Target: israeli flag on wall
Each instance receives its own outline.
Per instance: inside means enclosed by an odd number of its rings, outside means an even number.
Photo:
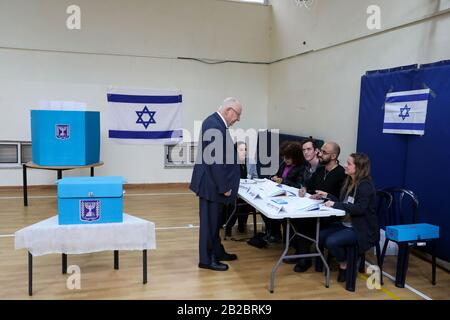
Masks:
[[[182,131],[181,117],[182,97],[181,92],[177,90],[163,90],[127,89],[113,88],[108,91],[107,95],[109,120],[108,137],[117,141],[122,141],[128,143],[176,143],[182,141],[183,134]]]
[[[430,89],[425,89],[421,90],[415,90],[389,93],[386,95],[385,108],[385,113],[383,127],[383,133],[409,134],[420,135],[424,135],[428,100],[430,92]]]

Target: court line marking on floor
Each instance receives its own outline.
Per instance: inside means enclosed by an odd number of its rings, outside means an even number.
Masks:
[[[138,194],[126,193],[124,195],[125,197],[140,196],[167,196],[188,195],[194,195],[193,193],[189,192],[180,192],[176,193],[142,193]],[[0,200],[2,200],[23,199],[23,196],[6,196],[4,197],[0,197]],[[57,198],[57,196],[28,196],[28,199],[40,199],[53,198]]]
[[[382,286],[381,287],[380,289],[377,289],[381,291],[390,297],[395,300],[401,300],[401,298],[396,295]],[[368,277],[362,274],[359,274],[358,277],[363,280],[366,281],[367,281]]]
[[[405,288],[406,288],[412,292],[426,300],[433,300],[433,299],[416,289],[412,287],[405,283]],[[394,277],[386,272],[384,271],[383,270],[383,275],[387,277],[391,280],[395,282],[395,277]],[[366,261],[366,266],[372,265],[370,263]]]

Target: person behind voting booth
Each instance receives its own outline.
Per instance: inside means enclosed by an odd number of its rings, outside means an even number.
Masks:
[[[227,236],[231,236],[231,230],[237,219],[238,223],[238,230],[241,234],[245,232],[249,213],[255,210],[243,200],[237,197],[237,202],[226,206],[224,206],[224,213],[222,221],[226,223],[229,217],[232,213],[236,205],[237,205],[236,211],[234,215],[228,223],[225,231]],[[240,179],[253,179],[258,177],[256,165],[255,161],[248,156],[247,147],[246,143],[242,141],[238,141],[236,144],[237,153],[238,157],[238,161],[240,169]]]
[[[316,199],[320,199],[321,195],[316,193],[317,189],[338,197],[346,177],[344,168],[339,163],[338,158],[340,154],[340,146],[335,142],[329,141],[322,146],[317,154],[320,164],[308,180],[305,181],[305,186],[299,190],[299,196],[304,197],[307,192],[311,194],[311,198]],[[316,224],[316,219],[312,218],[303,218],[305,219],[294,220],[294,224],[299,232],[314,239]],[[306,254],[310,252],[311,241],[301,237],[297,237],[295,243],[296,254]],[[296,272],[305,272],[311,267],[312,263],[311,258],[301,258],[286,262],[296,263],[294,270]],[[334,216],[329,218],[321,218],[321,229],[337,220]],[[316,258],[316,271],[322,271],[322,264],[320,259]]]
[[[287,185],[292,187],[301,188],[303,182],[304,160],[300,143],[295,141],[290,141],[283,143],[280,147],[280,154],[283,158],[283,160],[276,175],[271,178],[271,180],[277,183]],[[266,225],[267,241],[268,243],[281,241],[282,235],[281,231],[282,221],[280,220],[267,218],[263,214],[262,217]]]
[[[235,202],[240,182],[240,172],[239,166],[236,162],[236,150],[230,134],[228,128],[241,119],[242,107],[240,102],[234,98],[226,98],[217,111],[205,119],[201,127],[198,156],[191,179],[190,188],[199,198],[200,227],[199,232],[199,268],[203,268],[218,271],[228,271],[228,265],[219,261],[229,261],[237,259],[237,255],[227,253],[221,243],[219,232],[220,215],[223,205]]]
[[[379,239],[379,230],[375,207],[376,197],[376,191],[370,173],[370,161],[367,155],[362,153],[352,153],[348,158],[345,170],[347,178],[341,191],[339,198],[333,195],[323,191],[317,191],[317,194],[330,199],[325,204],[325,206],[346,211],[345,215],[340,222],[336,222],[320,232],[319,239],[319,246],[323,247],[325,245],[331,255],[335,257],[339,265],[338,281],[343,283],[346,279],[347,257],[346,246],[358,245],[360,255],[375,245]]]

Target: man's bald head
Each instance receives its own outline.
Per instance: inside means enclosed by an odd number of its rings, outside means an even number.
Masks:
[[[336,155],[336,160],[339,157],[340,153],[340,147],[336,142],[330,141],[325,143],[330,146],[330,148],[335,155]]]
[[[242,114],[242,104],[236,99],[232,97],[229,97],[224,100],[218,111],[224,118],[229,126],[232,126],[235,122],[240,120],[241,112]]]

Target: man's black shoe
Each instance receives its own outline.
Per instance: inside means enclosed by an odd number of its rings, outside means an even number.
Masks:
[[[307,260],[303,260],[295,265],[294,270],[296,272],[305,272],[311,267],[312,263],[310,259]]]
[[[237,258],[238,258],[236,254],[230,254],[225,252],[223,255],[217,257],[217,260],[220,261],[230,261],[237,260]]]
[[[200,263],[198,264],[199,268],[210,269],[216,271],[224,271],[228,270],[228,265],[220,262],[213,262],[210,264],[206,264]]]

